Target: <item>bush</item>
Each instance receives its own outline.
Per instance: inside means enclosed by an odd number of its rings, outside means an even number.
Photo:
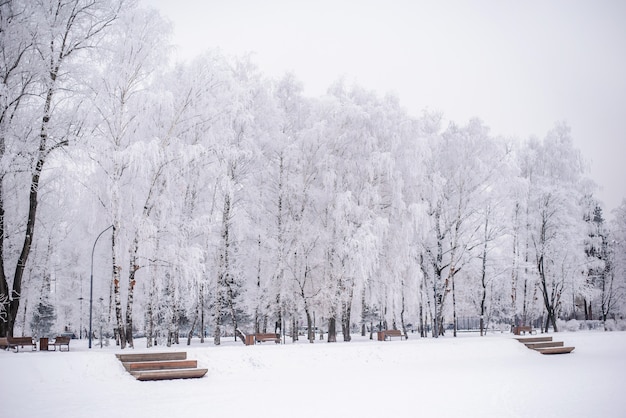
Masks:
[[[566,321],[564,320],[559,320],[561,319],[557,320],[557,326],[559,330],[560,331],[564,331],[575,332],[579,330],[580,326],[579,321],[578,321],[574,319]]]
[[[618,320],[610,319],[606,321],[606,324],[599,320],[584,320],[580,321],[574,319],[566,321],[562,320],[557,320],[557,325],[560,331],[564,331],[575,332],[581,330],[602,330],[606,329],[608,331],[626,331],[626,320]]]
[[[626,320],[620,320],[610,319],[605,322],[605,327],[607,331],[626,331]]]

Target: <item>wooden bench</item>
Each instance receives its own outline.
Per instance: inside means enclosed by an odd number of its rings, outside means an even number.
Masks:
[[[281,342],[281,339],[280,334],[276,333],[256,333],[258,334],[254,334],[255,341],[258,343],[268,341],[273,341],[277,344]]]
[[[235,334],[237,335],[244,345],[248,346],[249,345],[254,345],[254,334],[250,334],[248,335],[243,333],[240,329],[235,329]]]
[[[521,335],[522,333],[526,334],[527,333],[532,334],[536,334],[536,331],[533,331],[533,328],[530,326],[515,326],[511,328],[515,336],[516,335]]]
[[[19,351],[19,347],[31,346],[33,351],[36,351],[36,343],[32,337],[7,337],[8,348],[15,348],[17,353]]]
[[[69,351],[69,349],[70,337],[57,336],[54,340],[54,342],[48,344],[48,347],[53,347],[53,351],[56,351],[56,348],[59,347],[59,351],[63,351],[62,348],[64,346],[68,349],[65,351]]]
[[[383,341],[387,340],[387,339],[391,340],[391,338],[395,337],[399,337],[402,341],[402,339],[406,339],[406,335],[403,334],[401,330],[386,330],[382,331],[379,331],[378,340]]]

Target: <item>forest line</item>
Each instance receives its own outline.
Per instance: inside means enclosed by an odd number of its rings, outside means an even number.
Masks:
[[[376,328],[415,329],[422,336],[456,332],[457,317],[479,317],[481,332],[492,324],[534,324],[557,331],[559,319],[623,320],[626,277],[626,200],[607,222],[583,156],[574,146],[569,126],[558,122],[544,137],[521,140],[497,137],[478,119],[445,126],[441,113],[424,111],[418,118],[407,114],[399,100],[338,79],[323,97],[306,97],[296,74],[269,80],[248,57],[231,57],[212,50],[187,63],[169,64],[168,27],[157,13],[120,0],[12,1],[0,5],[2,31],[0,149],[1,166],[0,203],[0,335],[27,334],[42,336],[67,330],[83,336],[88,326],[90,279],[93,279],[94,329],[115,336],[120,347],[133,346],[135,334],[147,335],[148,345],[177,343],[180,334],[211,336],[215,345],[239,328],[247,333],[288,329],[294,336],[305,327],[312,342],[316,326],[331,341]]]

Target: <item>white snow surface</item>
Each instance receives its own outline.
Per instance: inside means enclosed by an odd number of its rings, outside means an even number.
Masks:
[[[625,417],[626,411],[626,332],[551,333],[555,339],[577,347],[571,354],[548,356],[526,348],[506,332],[480,337],[475,333],[465,333],[456,338],[420,339],[414,333],[409,339],[381,342],[358,336],[349,343],[305,342],[281,344],[268,343],[246,346],[229,338],[219,346],[194,340],[191,345],[145,349],[145,339],[135,340],[135,349],[121,350],[115,346],[87,349],[87,340],[72,340],[69,352],[0,352],[0,418],[45,416],[49,418],[171,417],[371,417],[394,416],[459,417],[605,417]],[[198,366],[209,370],[202,379],[140,382],[129,375],[113,354],[149,351],[188,351],[188,359],[198,359]]]

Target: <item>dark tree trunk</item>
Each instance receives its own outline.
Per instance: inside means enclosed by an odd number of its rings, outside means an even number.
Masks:
[[[309,307],[305,307],[307,322],[307,337],[310,343],[314,343],[315,339],[315,332],[313,328],[314,326],[313,322],[312,317],[308,308]]]
[[[129,276],[128,289],[126,313],[126,341],[130,348],[134,348],[133,333],[133,312],[134,288],[136,283],[135,278],[136,271],[140,268],[136,263],[136,255],[138,248],[138,240],[136,236],[133,253],[131,255],[129,270]]]
[[[336,342],[336,320],[334,316],[333,316],[329,318],[328,327],[328,334],[327,341],[330,342]]]
[[[487,252],[488,248],[487,244],[488,240],[488,227],[489,219],[487,216],[485,223],[484,235],[483,252],[482,257],[481,280],[481,289],[480,312],[480,336],[485,335],[484,326],[484,317],[486,313],[486,268]]]
[[[452,288],[452,292],[453,312],[453,336],[457,338],[457,321],[456,302],[455,283],[455,279],[453,275],[451,278]]]
[[[8,303],[6,322],[2,324],[2,335],[9,336],[13,336],[13,332],[20,303],[20,298],[22,291],[22,281],[27,262],[29,257],[34,235],[38,202],[38,196],[40,177],[47,157],[51,150],[47,147],[48,133],[48,126],[50,119],[52,98],[54,94],[53,88],[49,88],[47,92],[40,132],[40,139],[37,160],[31,179],[29,193],[29,206],[24,238],[22,248],[16,266],[11,294]],[[8,286],[6,283],[6,276],[2,278],[2,287],[3,293],[8,295]],[[55,79],[58,68],[50,75]],[[2,274],[4,276],[4,265],[3,267]]]
[[[361,307],[362,305],[361,314],[361,335],[363,338],[366,334],[366,319],[367,321],[366,314],[366,308],[365,310],[366,304],[365,289],[363,289],[361,295]]]
[[[348,342],[351,341],[350,322],[351,324],[351,304],[347,304],[344,308],[343,310],[342,317],[342,330],[343,338],[344,342]]]
[[[291,327],[291,334],[292,340],[293,342],[298,341],[298,324],[295,315],[292,316]]]
[[[406,340],[407,338],[408,340],[408,335],[404,319],[405,307],[404,285],[404,282],[402,288],[402,293],[401,308],[400,317],[402,333],[404,334]]]
[[[350,328],[351,324],[351,310],[354,292],[354,284],[352,280],[346,280],[342,285],[346,294],[346,298],[342,304],[341,321],[343,340],[347,342],[351,341],[351,332]]]
[[[199,306],[200,312],[200,342],[203,343],[205,342],[205,317],[204,296],[204,286],[202,283],[200,286],[200,308]]]
[[[0,308],[0,312],[9,308],[9,289],[5,274],[4,255],[4,246],[5,226],[4,215],[5,217],[4,204],[4,195],[3,178],[0,176],[0,303],[4,303],[4,307]],[[0,336],[12,336],[12,332],[13,327],[8,325],[10,324],[4,321],[0,321]],[[0,159],[4,154],[4,139],[0,137]]]
[[[126,345],[126,336],[122,313],[121,303],[120,280],[121,276],[120,275],[121,268],[118,264],[116,253],[116,240],[119,229],[120,231],[119,225],[116,221],[112,233],[112,247],[113,249],[112,254],[113,276],[113,287],[116,322],[116,342],[120,347],[121,349],[125,349]]]
[[[193,333],[197,323],[198,317],[198,311],[196,308],[196,313],[195,313],[193,321],[189,332],[187,338],[187,344],[188,346],[191,344],[192,336],[193,338]]]

